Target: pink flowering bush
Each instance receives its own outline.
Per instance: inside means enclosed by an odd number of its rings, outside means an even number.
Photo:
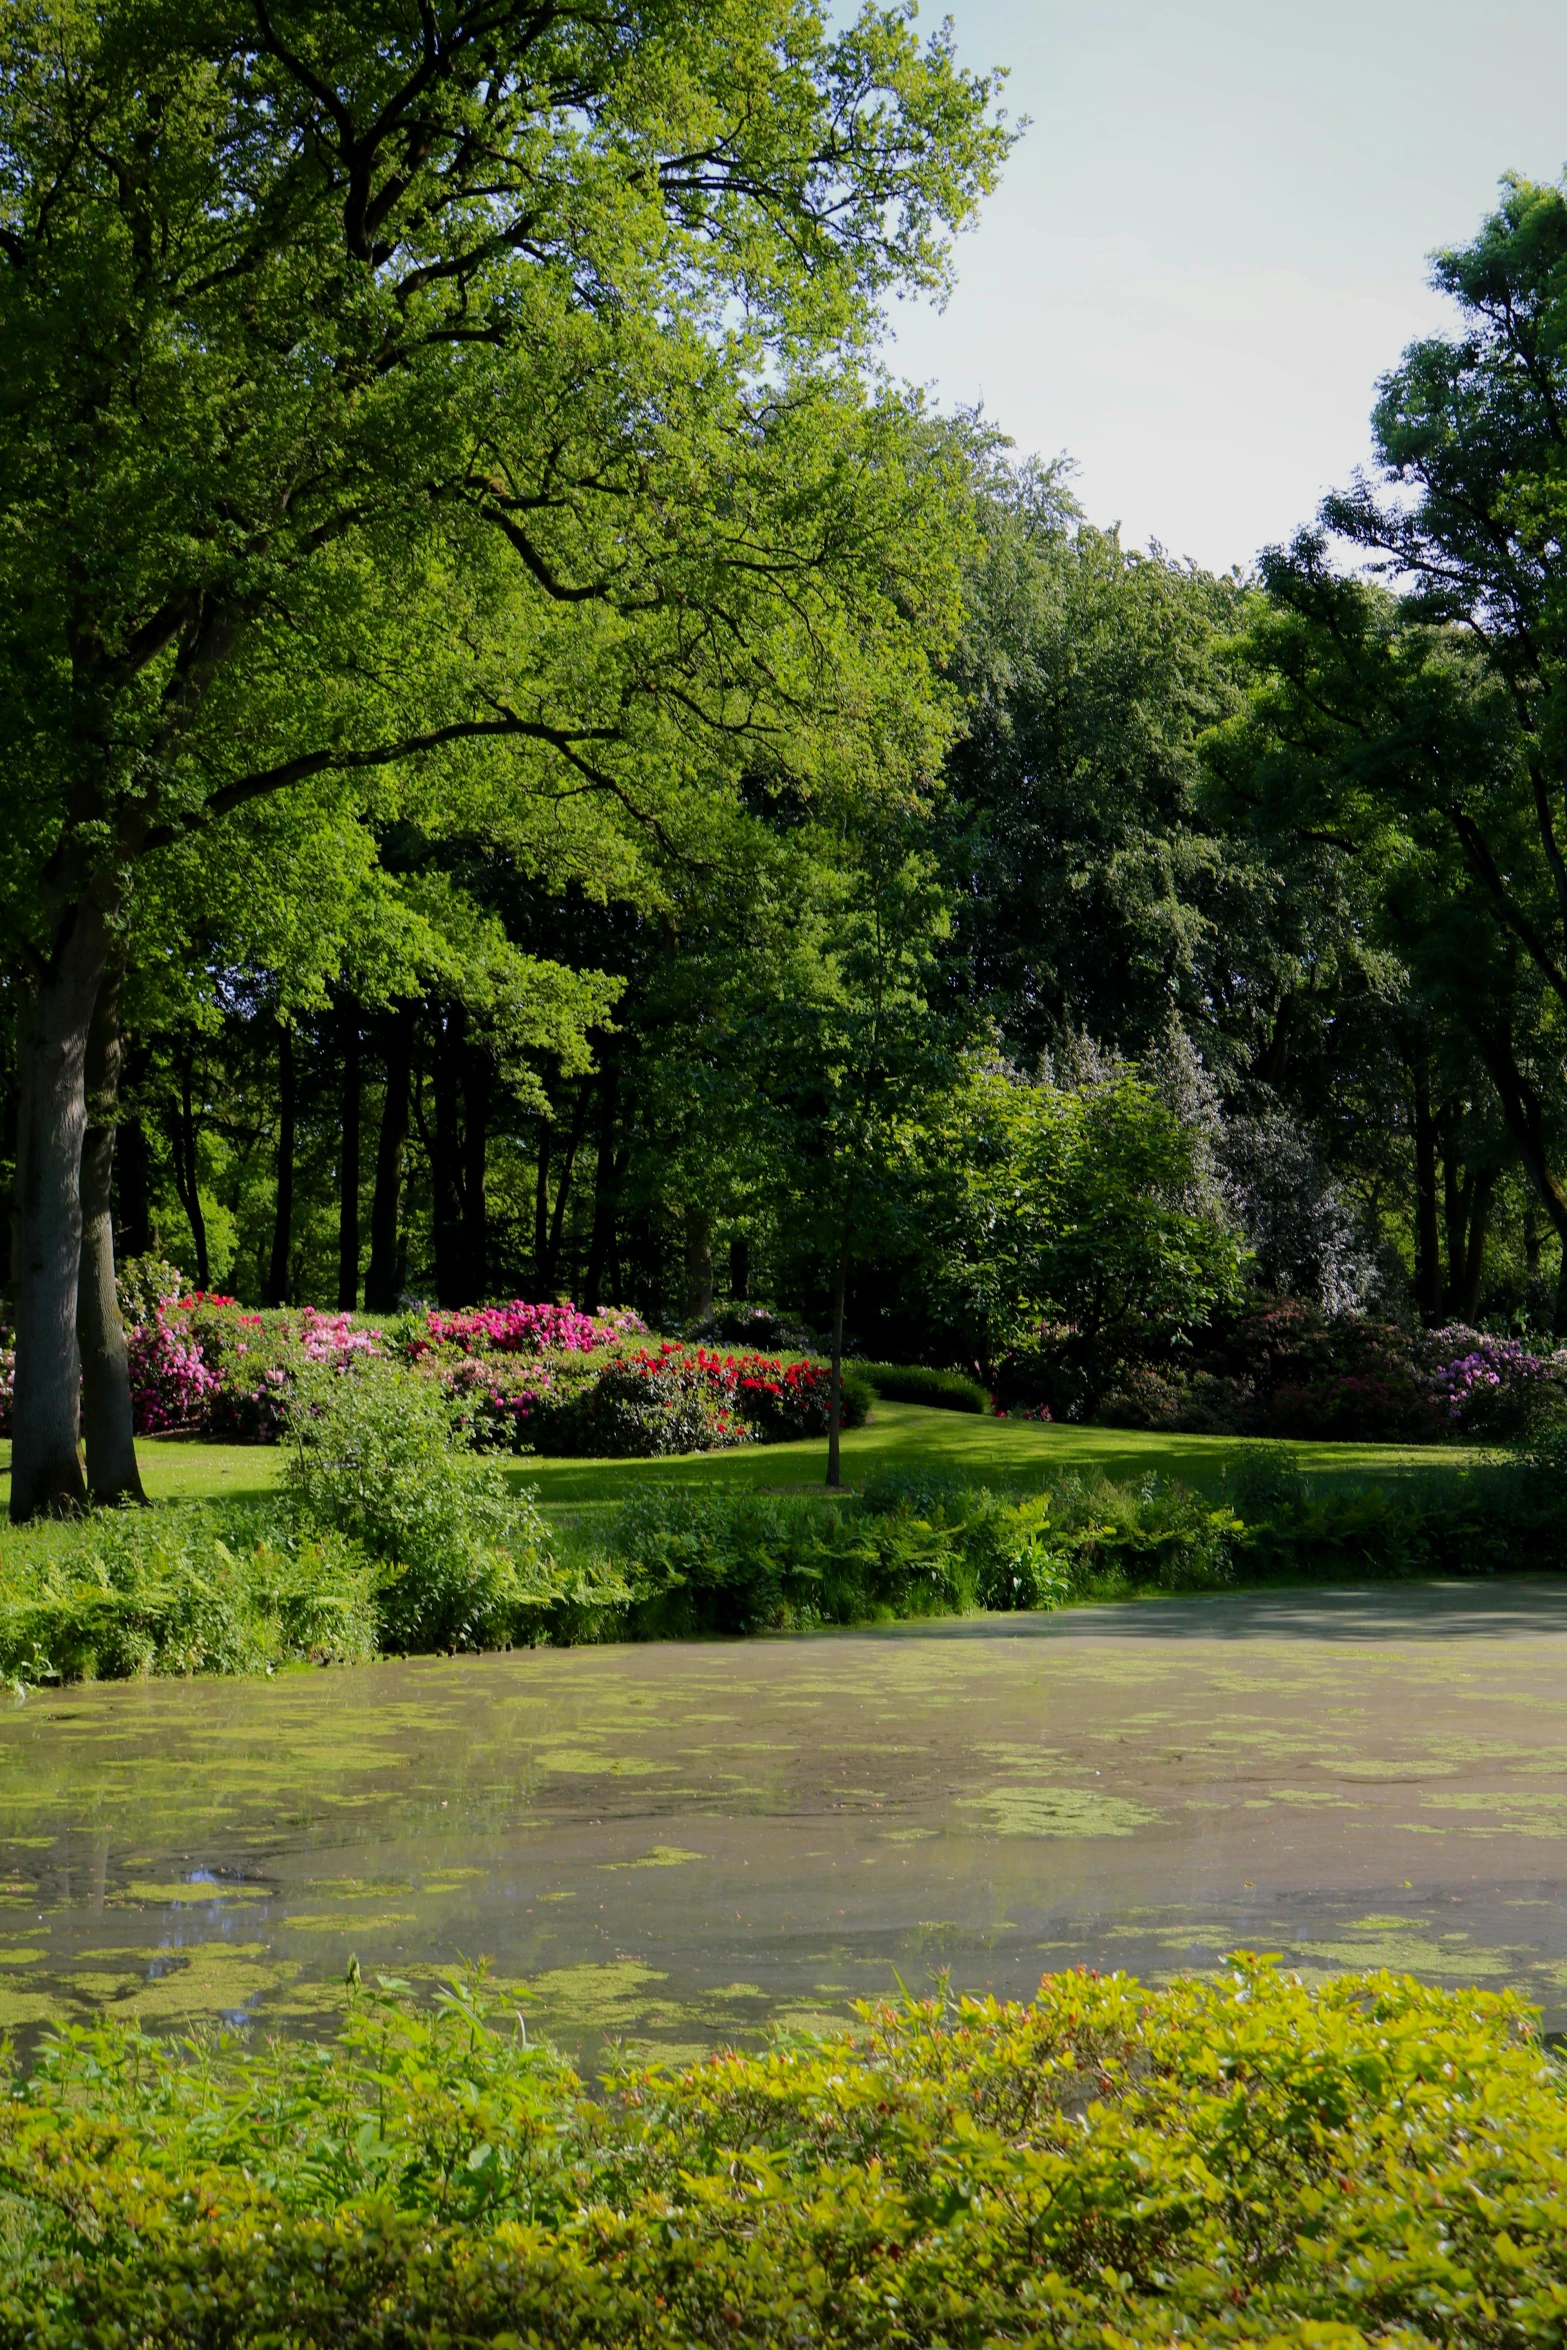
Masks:
[[[466,1356],[505,1354],[589,1353],[629,1336],[646,1336],[646,1323],[631,1309],[609,1309],[590,1315],[569,1304],[513,1302],[460,1312],[429,1311],[405,1329],[401,1342],[410,1360],[417,1360],[434,1348],[454,1347]]]
[[[357,1325],[351,1315],[308,1308],[261,1313],[242,1308],[234,1298],[214,1293],[198,1292],[159,1302],[150,1318],[127,1330],[134,1419],[137,1433],[185,1432],[243,1442],[275,1442],[280,1430],[286,1396],[299,1369],[308,1364],[336,1366],[383,1352],[377,1332]]]
[[[1503,1440],[1529,1435],[1559,1402],[1567,1382],[1567,1351],[1543,1357],[1518,1340],[1491,1336],[1461,1325],[1450,1325],[1429,1333],[1426,1343],[1433,1395],[1452,1430]]]

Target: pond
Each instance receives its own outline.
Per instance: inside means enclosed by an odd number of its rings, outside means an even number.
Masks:
[[[1043,1971],[1081,1963],[1159,1978],[1241,1947],[1277,1951],[1307,1971],[1388,1964],[1449,1981],[1523,1985],[1557,2027],[1567,2014],[1567,1584],[1522,1580],[1193,1599],[742,1643],[600,1648],[394,1663],[278,1679],[102,1686],[36,1694],[0,1715],[0,2024],[19,2032],[104,2011],[166,2029],[198,2016],[247,2017],[289,2029],[328,2028],[348,1959],[417,1984],[481,1954],[534,1989],[529,2020],[592,2065],[609,2037],[675,2056],[783,2023],[840,2017],[851,1998],[925,1986],[943,1969],[964,1990],[1026,1996]]]

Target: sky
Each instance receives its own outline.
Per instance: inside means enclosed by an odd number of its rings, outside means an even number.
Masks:
[[[1241,564],[1309,519],[1322,492],[1372,460],[1368,424],[1376,380],[1411,338],[1444,329],[1454,314],[1425,284],[1430,252],[1473,235],[1508,169],[1554,180],[1567,162],[1567,0],[949,0],[963,64],[1011,67],[1003,104],[1031,122],[977,224],[956,242],[957,286],[946,307],[893,305],[890,359],[898,373],[932,386],[943,407],[979,402],[1022,450],[1076,460],[1075,491],[1091,519],[1216,569]],[[923,24],[943,12],[922,0]]]

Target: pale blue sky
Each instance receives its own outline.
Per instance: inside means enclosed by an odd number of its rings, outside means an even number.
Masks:
[[[1092,517],[1216,567],[1241,562],[1309,516],[1321,491],[1369,456],[1367,421],[1375,379],[1411,337],[1441,325],[1446,309],[1425,287],[1426,255],[1473,232],[1507,168],[1554,179],[1567,161],[1567,0],[1314,0],[1310,7],[1256,0],[950,0],[964,63],[1011,65],[1006,106],[1033,119],[978,227],[958,242],[958,286],[944,314],[895,306],[892,363],[952,404],[978,399],[1022,447],[1079,460],[1078,494]]]

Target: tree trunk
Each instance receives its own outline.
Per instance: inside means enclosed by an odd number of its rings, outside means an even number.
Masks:
[[[206,1228],[200,1202],[196,1115],[194,1103],[194,1053],[188,1042],[181,1044],[177,1061],[181,1110],[173,1157],[176,1189],[189,1224],[196,1258],[195,1277],[197,1289],[206,1290],[211,1284]]]
[[[684,1257],[687,1319],[700,1324],[709,1319],[713,1311],[714,1278],[710,1219],[705,1212],[688,1206],[685,1214]]]
[[[835,1491],[841,1489],[841,1437],[842,1351],[847,1274],[850,1252],[852,1192],[845,1203],[834,1281],[831,1365],[829,1400],[828,1449],[826,1487]]]
[[[366,1310],[383,1314],[396,1310],[400,1287],[398,1235],[403,1166],[408,1135],[415,1009],[404,1004],[386,1020],[383,1038],[386,1084],[378,1135],[376,1167],[371,1216],[371,1250],[365,1285]]]
[[[80,1507],[87,1497],[78,1442],[79,1394],[76,1324],[82,1237],[81,1170],[86,1117],[85,1072],[88,1033],[106,962],[108,940],[105,916],[89,899],[68,916],[49,965],[21,997],[18,1020],[19,1101],[16,1186],[15,1269],[18,1285],[10,1511],[13,1523]]]
[[[81,1168],[82,1233],[77,1300],[77,1332],[81,1371],[81,1410],[89,1494],[97,1504],[146,1503],[135,1451],[129,1365],[115,1282],[115,1257],[111,1206],[121,1045],[119,1014],[123,966],[117,960],[105,971],[89,1030],[84,1069],[86,1112]]]
[[[432,1231],[437,1303],[448,1310],[472,1304],[465,1280],[462,1143],[459,1104],[465,1018],[461,1006],[452,1005],[435,1018],[435,1046],[430,1069],[434,1106],[434,1130],[426,1138],[430,1157],[432,1196]]]
[[[263,1302],[271,1307],[289,1303],[297,1109],[294,1037],[291,1023],[282,1023],[279,1036],[279,1118],[274,1228]]]
[[[1417,1308],[1427,1322],[1434,1322],[1441,1309],[1441,1285],[1437,1185],[1437,1135],[1430,1100],[1428,1063],[1422,1058],[1413,1066],[1416,1252],[1415,1291]]]
[[[467,1301],[475,1306],[482,1302],[488,1290],[487,1141],[493,1082],[493,1063],[488,1049],[470,1042],[463,1059],[463,1162],[462,1185],[463,1254],[465,1260]]]
[[[1447,1273],[1443,1296],[1443,1309],[1449,1317],[1457,1315],[1464,1270],[1469,1205],[1472,1194],[1473,1178],[1467,1174],[1461,1175],[1455,1138],[1456,1117],[1449,1123],[1449,1142],[1442,1155],[1443,1201],[1447,1259]]]
[[[584,1079],[580,1086],[557,1182],[548,1235],[548,1270],[550,1286],[558,1286],[561,1273],[564,1224],[576,1160],[586,1132],[592,1089],[588,1080]]]
[[[1553,1331],[1559,1337],[1567,1336],[1567,1200],[1551,1169],[1545,1137],[1544,1107],[1538,1089],[1519,1067],[1509,1037],[1476,1023],[1471,1031],[1498,1096],[1508,1133],[1517,1146],[1524,1171],[1562,1246],[1562,1273],[1556,1292]]]
[[[1478,1310],[1483,1277],[1492,1196],[1499,1178],[1495,1169],[1479,1173],[1472,1180],[1459,1307],[1460,1317],[1471,1322]]]
[[[360,1238],[359,1210],[362,1082],[360,1018],[358,1005],[349,999],[341,1005],[342,1065],[337,1302],[340,1311],[353,1312],[358,1302]]]
[[[619,1082],[618,1056],[612,1057],[606,1047],[598,1079],[598,1116],[593,1216],[582,1302],[585,1312],[597,1312],[608,1284],[612,1281],[616,1233],[619,1166],[616,1152]]]
[[[553,1129],[549,1117],[541,1113],[538,1122],[534,1209],[534,1289],[538,1302],[547,1302],[551,1295],[549,1251],[549,1174]]]
[[[732,1301],[741,1302],[748,1301],[750,1278],[750,1254],[748,1238],[742,1234],[731,1237],[729,1248],[729,1291]]]

